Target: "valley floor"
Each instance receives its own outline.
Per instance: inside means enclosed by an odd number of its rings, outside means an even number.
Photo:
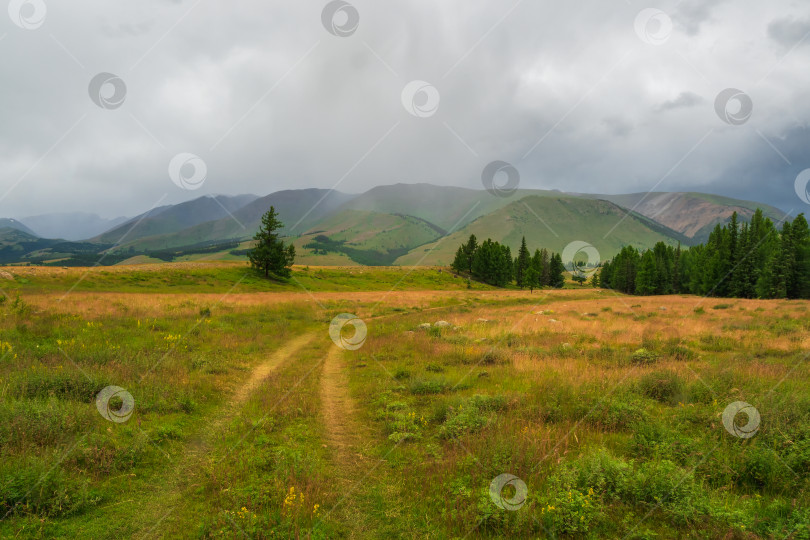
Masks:
[[[466,282],[438,269],[297,269],[290,285],[265,284],[233,264],[120,270],[2,269],[14,275],[0,285],[0,516],[0,537],[27,538],[494,538],[498,537],[689,538],[807,538],[810,534],[810,313],[807,302],[712,299],[685,296],[631,297],[585,287],[550,291],[496,290]],[[97,404],[100,390],[113,385],[130,394],[135,406],[128,418],[117,397]],[[357,316],[339,331],[340,313]],[[496,482],[506,473],[514,478],[505,486]]]

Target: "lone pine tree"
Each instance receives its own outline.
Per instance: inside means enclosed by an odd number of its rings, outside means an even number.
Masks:
[[[291,270],[295,257],[295,250],[293,244],[287,245],[280,240],[276,232],[284,226],[278,218],[273,205],[267,213],[263,214],[259,231],[255,234],[256,246],[247,253],[251,266],[268,277],[289,278],[291,274]]]

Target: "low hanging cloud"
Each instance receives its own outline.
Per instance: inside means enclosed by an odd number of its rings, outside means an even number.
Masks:
[[[502,159],[520,171],[521,187],[589,192],[710,191],[802,210],[792,187],[797,172],[808,167],[804,133],[810,117],[808,47],[801,45],[810,6],[792,2],[684,2],[657,10],[593,0],[573,4],[521,2],[507,4],[473,1],[379,3],[366,0],[339,4],[326,25],[323,12],[332,2],[270,3],[254,0],[235,3],[155,0],[115,4],[102,0],[79,0],[69,3],[27,0],[21,18],[6,17],[0,24],[3,122],[0,126],[0,218],[67,210],[90,211],[113,217],[210,193],[268,193],[281,189],[317,187],[359,192],[384,183],[423,182],[479,188],[484,165]],[[730,87],[749,96],[754,108],[739,126],[726,121],[739,115],[739,101],[716,104],[717,96]],[[411,96],[411,110],[403,104],[403,91],[417,80],[436,90]],[[88,94],[91,80],[105,72],[121,83],[104,85],[94,98]],[[194,156],[171,177],[168,166],[178,154]],[[192,166],[204,163],[204,179]],[[44,17],[35,8],[46,5]]]

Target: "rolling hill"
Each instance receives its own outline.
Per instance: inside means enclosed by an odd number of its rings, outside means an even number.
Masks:
[[[405,254],[416,247],[438,239],[445,234],[444,230],[420,218],[402,214],[389,214],[348,209],[335,214],[321,222],[314,228],[295,240],[294,244],[299,255],[298,259],[337,254],[345,255],[357,263],[371,265],[390,265],[400,256]]]
[[[108,246],[104,246],[83,242],[73,242],[60,239],[44,239],[17,229],[6,227],[0,229],[0,264],[36,261],[43,258],[55,261],[68,258],[89,256],[88,263],[97,262],[99,252]]]
[[[627,244],[641,249],[651,247],[657,242],[677,243],[681,235],[652,222],[645,217],[633,214],[611,202],[558,194],[554,196],[529,195],[475,220],[459,230],[434,242],[415,249],[395,261],[398,265],[446,265],[451,263],[458,247],[473,233],[480,240],[491,238],[507,245],[516,253],[524,235],[530,249],[544,247],[555,252],[562,252],[567,245],[574,241],[584,241],[596,247],[603,259],[611,257]]]
[[[175,233],[196,225],[225,217],[258,198],[254,195],[220,196],[205,196],[179,204],[155,208],[95,237],[91,241],[108,244],[119,244],[129,247],[135,241],[142,238]]]
[[[241,240],[252,238],[260,225],[261,217],[272,205],[276,208],[288,231],[294,228],[292,232],[300,234],[319,221],[331,215],[342,205],[354,197],[336,190],[310,189],[280,191],[261,198],[256,198],[227,215],[203,221],[176,231],[159,234],[141,234],[134,238],[129,239],[121,246],[141,250],[163,249],[236,239]]]

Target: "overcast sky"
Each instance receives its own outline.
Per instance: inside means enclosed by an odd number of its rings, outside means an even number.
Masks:
[[[599,193],[658,191],[704,191],[770,203],[793,213],[810,210],[793,189],[797,174],[810,166],[810,1],[669,1],[653,6],[635,1],[385,1],[354,0],[342,6],[325,1],[107,0],[13,0],[0,25],[0,159],[0,218],[69,210],[91,211],[106,217],[137,214],[156,204],[177,202],[208,193],[264,195],[285,188],[322,187],[357,193],[380,184],[423,182],[481,188],[481,170],[493,160],[504,160],[519,169],[521,187]],[[745,93],[721,109],[725,119],[716,111],[716,97],[728,87]],[[194,164],[205,163],[205,179],[194,175]],[[169,165],[177,154],[195,154],[175,160],[175,184]],[[121,79],[96,79],[99,73],[110,73]],[[744,105],[749,97],[753,108],[749,117]]]

